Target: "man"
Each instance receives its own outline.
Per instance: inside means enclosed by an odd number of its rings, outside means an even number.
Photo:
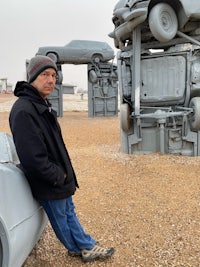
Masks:
[[[28,82],[22,81],[17,83],[14,93],[19,99],[14,103],[11,111],[9,121],[14,141],[20,162],[20,167],[23,171],[29,182],[33,195],[43,207],[46,212],[57,237],[67,249],[70,256],[81,256],[84,262],[89,262],[98,259],[105,259],[111,256],[114,252],[114,248],[106,248],[100,247],[92,237],[85,232],[78,219],[74,210],[74,206],[72,196],[75,192],[78,184],[68,153],[63,140],[61,130],[57,120],[56,112],[52,109],[47,97],[53,90],[55,86],[57,73],[57,66],[49,57],[43,56],[36,56],[31,59],[27,68]]]

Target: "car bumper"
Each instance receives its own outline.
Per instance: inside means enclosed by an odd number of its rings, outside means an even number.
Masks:
[[[145,21],[147,17],[148,13],[148,4],[146,4],[146,5],[140,8],[136,8],[131,11],[127,8],[126,9],[116,10],[114,13],[115,17],[117,15],[122,17],[124,21],[124,22],[114,29],[114,31],[109,34],[109,37],[113,38],[117,40],[119,44],[119,48],[121,48],[123,46],[123,42],[127,39],[129,38],[133,31],[137,26]]]

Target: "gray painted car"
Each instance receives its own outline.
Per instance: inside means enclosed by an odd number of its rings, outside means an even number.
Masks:
[[[114,38],[115,46],[120,49],[122,48],[132,41],[132,35],[133,29],[140,25],[142,29],[142,41],[144,42],[153,40],[157,40],[160,42],[166,42],[172,40],[176,35],[178,31],[185,33],[189,35],[199,35],[200,31],[200,0],[120,0],[114,8],[113,15],[113,22],[115,26],[114,31],[109,34],[110,37]]]
[[[118,73],[120,97],[120,128],[121,148],[123,152],[131,154],[165,153],[192,156],[200,156],[200,44],[200,0],[119,0],[114,9],[113,20],[116,29],[108,36],[114,38],[115,46],[120,49],[117,56]]]
[[[86,40],[73,40],[64,46],[54,46],[40,47],[37,52],[36,55],[44,55],[48,56],[54,60],[56,62],[62,64],[68,63],[69,64],[87,64],[93,62],[105,62],[110,60],[114,58],[114,52],[112,48],[105,42]]]
[[[30,187],[22,171],[17,166],[19,160],[15,148],[12,137],[5,133],[0,133],[0,191],[1,189],[0,196],[0,267],[21,267],[23,263],[26,259],[41,236],[48,220],[44,211],[37,201],[33,198]]]

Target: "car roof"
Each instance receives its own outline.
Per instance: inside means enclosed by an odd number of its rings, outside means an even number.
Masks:
[[[104,47],[111,49],[111,47],[105,42],[100,41],[86,40],[73,40],[71,41],[67,44],[65,45],[67,46],[80,47],[84,47],[82,46],[90,48],[94,47],[97,48],[106,48]]]

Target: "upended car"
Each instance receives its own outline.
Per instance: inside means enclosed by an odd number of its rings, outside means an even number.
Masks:
[[[57,63],[62,64],[87,64],[92,62],[93,63],[106,62],[113,59],[114,57],[114,52],[112,48],[105,42],[98,41],[84,40],[73,40],[64,46],[52,46],[40,47],[37,52],[36,55],[43,55],[48,56],[52,59]]]
[[[128,0],[121,0],[114,6],[113,17],[112,19],[115,29],[108,35],[112,38],[114,38],[115,47],[120,49],[127,45],[132,39],[132,31],[139,25],[141,25],[141,33],[143,42],[155,40],[162,42],[167,42],[173,39],[178,34],[184,33],[188,35],[197,36],[200,32],[200,0]]]
[[[120,0],[115,6],[112,19],[115,27],[113,32],[109,36],[114,38],[115,46],[120,49],[117,56],[118,76],[119,80],[120,102],[120,126],[121,148],[123,152],[131,154],[147,154],[151,153],[170,154],[176,154],[190,156],[200,156],[200,44],[200,0],[194,0]]]

